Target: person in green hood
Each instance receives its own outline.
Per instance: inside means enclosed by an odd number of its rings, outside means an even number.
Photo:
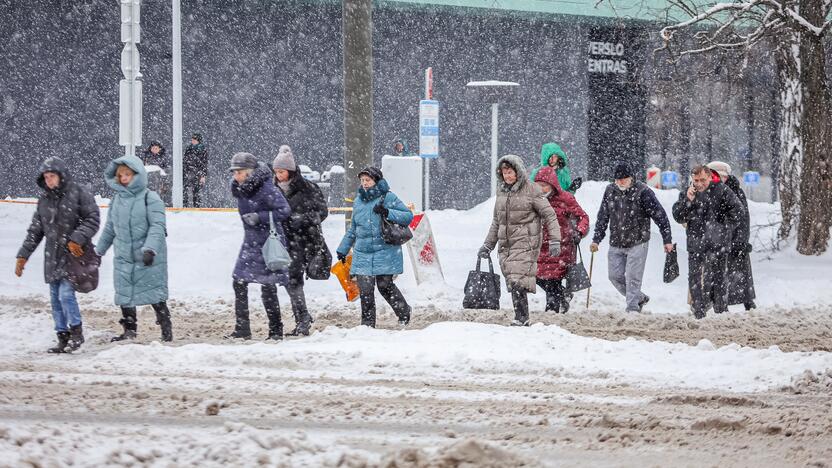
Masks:
[[[549,166],[555,168],[559,184],[563,190],[567,191],[574,194],[577,188],[572,186],[573,182],[571,176],[567,156],[558,143],[550,142],[541,146],[541,164],[539,168],[534,169],[531,175],[532,181],[541,168]]]

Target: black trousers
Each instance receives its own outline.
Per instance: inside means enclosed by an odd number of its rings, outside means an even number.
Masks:
[[[536,281],[537,285],[541,287],[546,293],[546,305],[545,310],[549,311],[560,312],[561,303],[565,300],[564,288],[563,287],[562,280],[537,278]]]
[[[187,207],[201,207],[201,192],[202,186],[198,179],[194,180],[190,180],[186,179],[183,186],[183,205]],[[192,203],[189,205],[187,201],[189,192],[190,191]]]
[[[376,315],[374,289],[376,287],[387,302],[393,309],[400,321],[403,320],[409,323],[411,309],[404,297],[393,281],[392,275],[357,275],[356,279],[359,289],[362,315],[361,320],[361,324],[366,326],[375,327],[376,323]]]
[[[716,313],[728,312],[726,283],[727,265],[727,254],[720,252],[705,252],[703,253],[689,253],[689,284],[695,316],[700,317],[704,316],[710,304],[712,304]]]
[[[261,298],[268,318],[269,326],[269,336],[283,336],[283,327],[277,292],[277,286],[273,284],[263,284],[261,287]],[[249,283],[235,280],[233,284],[235,296],[235,313],[236,317],[235,328],[235,332],[246,335],[251,335],[249,318],[248,295],[248,287]]]
[[[304,268],[294,269],[290,267],[289,274],[289,281],[286,287],[287,292],[290,298],[293,314],[296,324],[303,323],[312,323],[312,318],[308,311],[305,298],[304,287]]]

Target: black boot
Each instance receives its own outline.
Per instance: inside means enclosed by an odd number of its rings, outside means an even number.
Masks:
[[[515,319],[511,322],[511,326],[530,326],[527,294],[525,290],[520,288],[511,290],[512,299],[515,311]]]
[[[71,352],[76,350],[80,348],[83,343],[85,342],[83,334],[82,324],[78,323],[80,324],[70,327],[70,335],[68,345],[68,350]]]
[[[123,326],[124,332],[120,335],[111,338],[111,342],[115,342],[135,339],[137,335],[137,326],[136,309],[133,307],[122,307],[122,312],[123,318],[118,322]]]
[[[247,295],[248,289],[248,283],[234,281],[233,285],[235,294],[235,328],[233,332],[225,336],[226,338],[251,340],[251,332],[249,318],[248,299]]]
[[[161,342],[171,342],[173,338],[172,333],[172,325],[170,317],[170,312],[165,302],[153,305],[154,310],[156,314],[156,324],[161,326]]]
[[[263,305],[266,310],[268,321],[268,335],[267,340],[279,341],[283,339],[283,326],[277,293],[277,287],[274,285],[262,285],[261,288]]]
[[[63,353],[67,352],[68,343],[70,338],[70,332],[57,332],[57,338],[58,342],[56,346],[48,349],[48,353]]]

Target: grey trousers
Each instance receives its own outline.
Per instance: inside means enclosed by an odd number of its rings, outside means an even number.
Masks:
[[[639,304],[646,296],[641,290],[642,281],[649,247],[649,241],[630,248],[621,248],[610,246],[608,256],[608,276],[613,285],[620,293],[626,297],[626,311],[631,312],[639,312]]]

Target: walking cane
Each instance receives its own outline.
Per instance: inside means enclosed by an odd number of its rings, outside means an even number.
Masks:
[[[591,284],[593,268],[595,252],[591,252],[591,257],[589,273],[590,286],[587,290],[587,296],[586,309],[589,310],[590,300]]]

